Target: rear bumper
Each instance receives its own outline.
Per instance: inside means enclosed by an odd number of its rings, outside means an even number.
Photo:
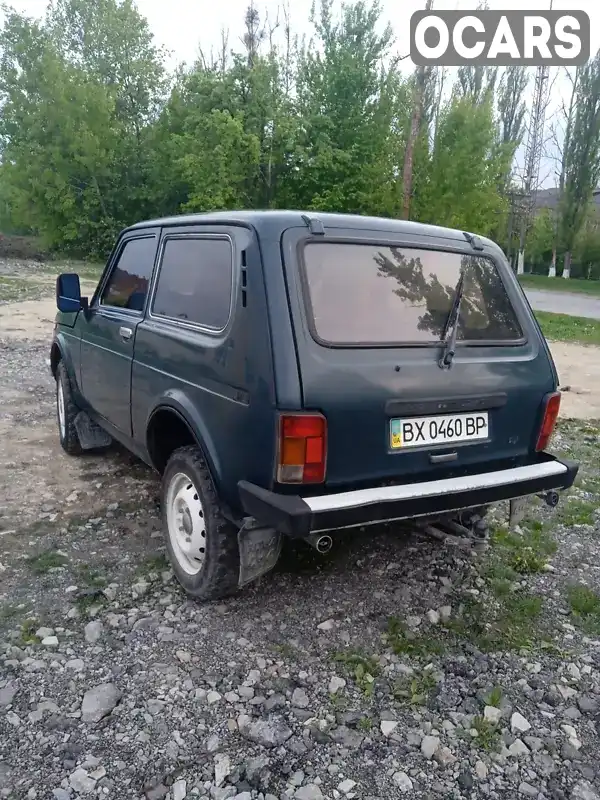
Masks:
[[[312,496],[286,495],[275,493],[245,481],[239,481],[238,486],[241,503],[245,513],[263,525],[275,528],[288,536],[300,538],[316,532],[445,513],[466,508],[492,504],[500,501],[572,487],[580,464],[544,455],[539,461],[525,466],[440,480],[365,489],[355,491]]]

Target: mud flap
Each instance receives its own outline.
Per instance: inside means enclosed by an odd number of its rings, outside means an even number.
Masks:
[[[112,437],[93,421],[86,412],[80,411],[75,418],[74,423],[82,449],[87,450],[108,447],[112,442]]]
[[[240,559],[240,568],[238,585],[241,587],[253,581],[273,569],[278,561],[282,545],[282,535],[273,528],[256,526],[251,521],[245,521],[238,533],[238,540]]]

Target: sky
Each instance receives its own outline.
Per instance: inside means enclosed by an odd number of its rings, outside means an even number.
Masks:
[[[138,9],[147,19],[157,43],[165,47],[169,53],[168,65],[173,67],[182,62],[192,63],[196,60],[200,47],[209,54],[211,48],[218,49],[223,28],[229,31],[229,45],[236,48],[243,31],[243,17],[250,0],[137,0]],[[425,8],[425,0],[381,0],[383,22],[390,22],[395,37],[394,50],[403,55],[409,51],[409,21],[412,13]],[[591,49],[593,54],[600,49],[600,0],[553,0],[553,10],[585,10],[590,17],[592,34]],[[290,0],[292,29],[297,33],[310,35],[311,29],[309,18],[312,0]],[[553,121],[563,99],[567,100],[570,85],[567,76],[554,70],[551,76],[552,88],[548,117]],[[549,10],[551,0],[487,0],[491,10]],[[32,17],[43,17],[48,0],[7,0],[16,10]],[[475,10],[479,4],[479,0],[434,0],[434,10]],[[542,186],[554,185],[555,160],[552,156],[552,146],[548,144],[549,157],[543,159],[541,170]],[[283,0],[255,0],[255,5],[264,17],[265,10],[270,20],[276,20]],[[403,71],[413,70],[412,61],[408,58],[401,63]],[[521,152],[517,160],[524,158]]]

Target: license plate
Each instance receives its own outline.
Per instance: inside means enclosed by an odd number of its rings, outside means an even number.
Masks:
[[[528,497],[514,498],[510,501],[509,516],[509,527],[512,527],[520,523],[525,517],[528,506],[529,499]]]
[[[485,440],[489,438],[488,412],[483,412],[452,415],[443,415],[419,418],[395,419],[390,420],[390,445],[392,449],[402,449],[459,443],[463,442]]]

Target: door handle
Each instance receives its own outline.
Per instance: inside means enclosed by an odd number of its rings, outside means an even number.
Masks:
[[[119,328],[119,334],[122,339],[127,341],[128,340],[132,337],[132,333],[133,333],[132,329],[127,327],[123,326]]]

